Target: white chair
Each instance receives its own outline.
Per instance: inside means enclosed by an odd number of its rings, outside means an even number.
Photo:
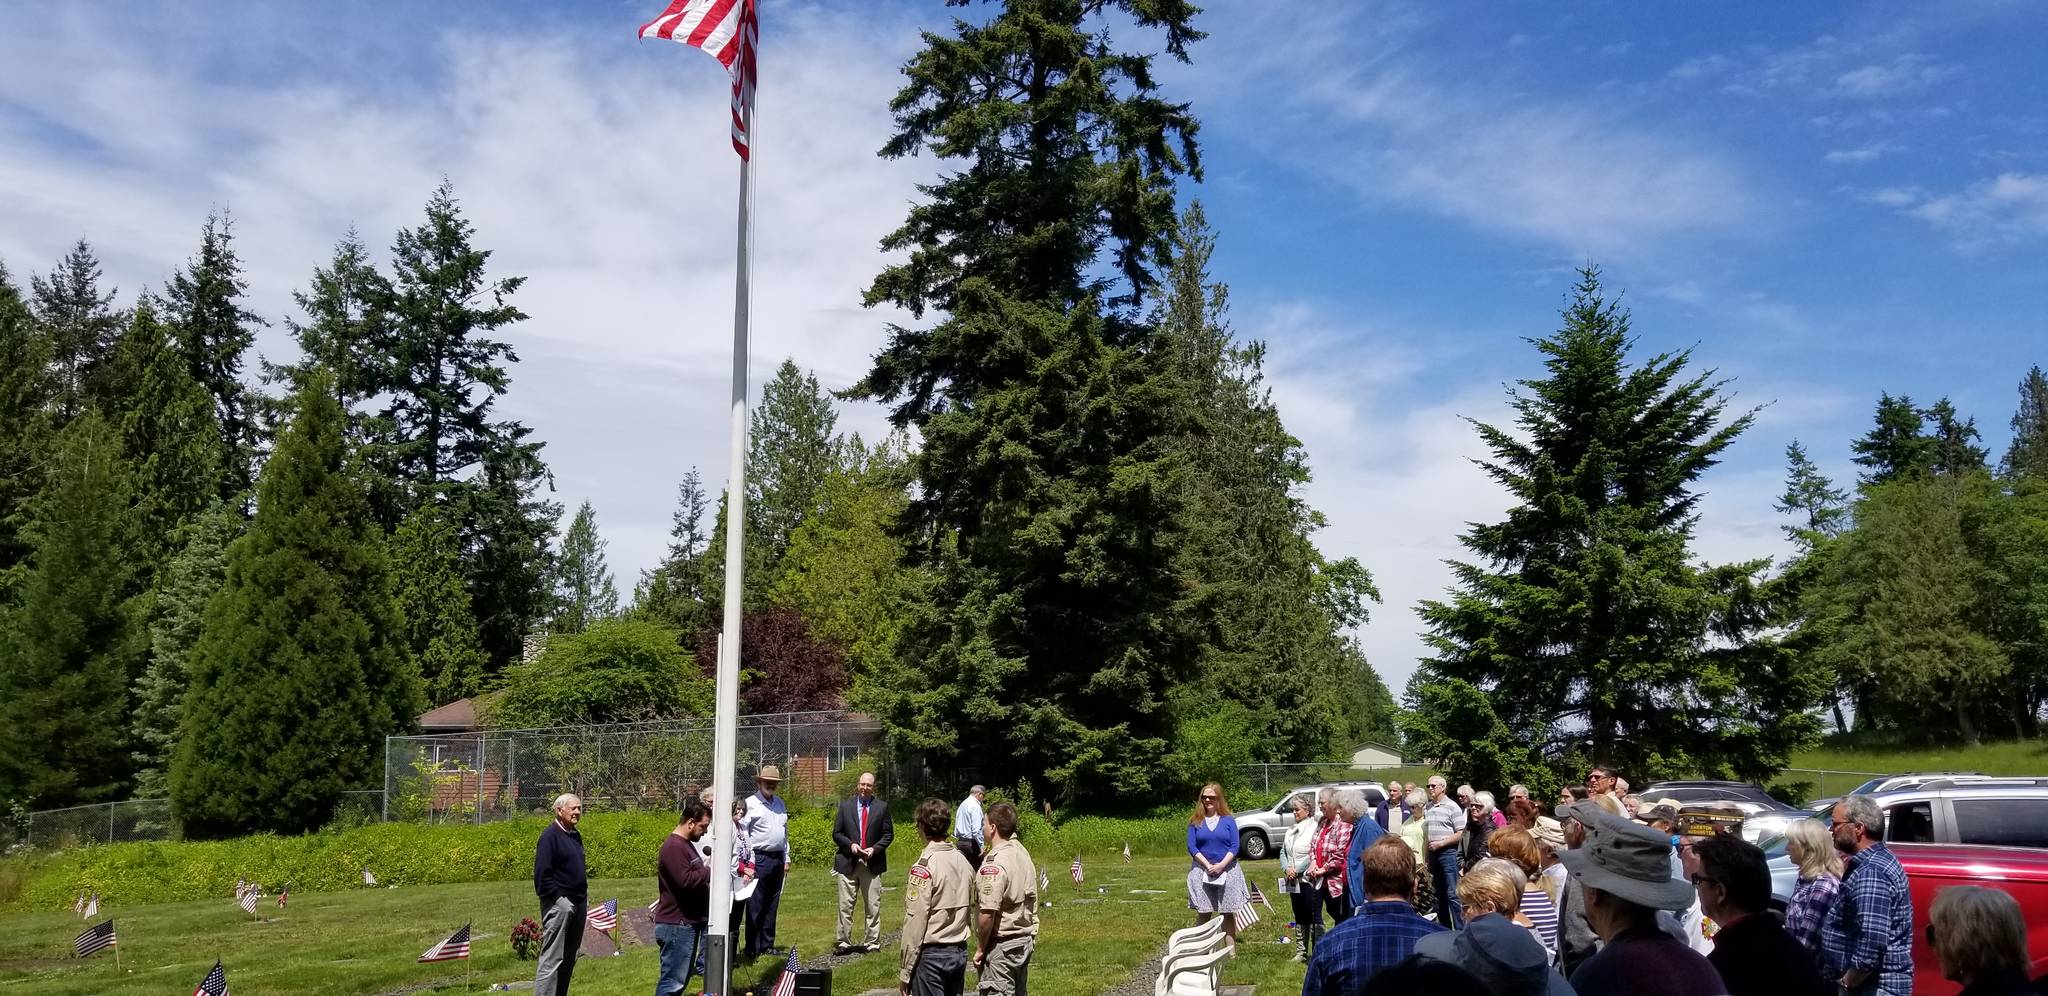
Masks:
[[[1231,954],[1231,950],[1227,942],[1204,954],[1188,956],[1162,963],[1160,979],[1155,985],[1155,993],[1159,996],[1214,996],[1220,989],[1220,963]]]
[[[1166,947],[1167,956],[1199,950],[1205,951],[1210,948],[1215,938],[1224,932],[1224,917],[1218,914],[1206,922],[1192,927],[1175,931],[1169,935]]]

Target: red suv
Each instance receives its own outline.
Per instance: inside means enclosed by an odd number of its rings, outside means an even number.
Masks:
[[[2038,977],[2048,970],[2048,849],[1948,844],[1894,843],[1890,845],[1907,875],[1914,914],[1913,952],[1915,996],[1954,996],[1961,988],[1943,977],[1939,957],[1926,942],[1926,927],[1935,897],[1942,889],[1955,885],[1976,885],[2002,889],[2017,898],[2027,927],[2028,951],[2032,959],[2031,977]]]

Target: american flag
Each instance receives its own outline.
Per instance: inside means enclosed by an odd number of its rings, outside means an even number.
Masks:
[[[470,924],[466,925],[444,940],[431,947],[416,960],[421,963],[428,963],[469,958],[470,952]]]
[[[281,889],[280,893],[277,898],[277,908],[282,909],[286,907],[289,894],[290,884],[288,881]]]
[[[742,160],[750,159],[750,125],[757,69],[758,21],[754,0],[672,0],[662,14],[640,27],[639,38],[664,38],[705,51],[725,66],[732,80],[732,144]]]
[[[1083,867],[1081,859],[1077,856],[1070,865],[1070,877],[1073,883],[1080,884],[1084,881]]]
[[[77,894],[74,904],[74,913],[82,916],[86,901],[86,897],[84,893]]]
[[[257,915],[257,906],[263,895],[261,888],[253,884],[243,892],[238,904],[245,912],[252,916]]]
[[[1273,909],[1272,904],[1256,883],[1248,880],[1249,896],[1249,901],[1263,905],[1269,910]]]
[[[1132,859],[1131,849],[1127,841],[1123,844],[1122,856],[1124,864],[1130,864]]]
[[[612,899],[590,910],[586,918],[587,926],[601,932],[610,932],[617,928],[617,915],[618,899]]]
[[[77,957],[84,958],[89,957],[107,948],[118,946],[114,923],[111,919],[86,929],[74,939],[74,947]]]
[[[1257,903],[1247,900],[1243,907],[1235,912],[1235,925],[1240,930],[1252,926],[1258,922],[1259,916],[1256,909]]]
[[[84,909],[81,914],[83,918],[89,920],[98,916],[100,912],[100,905],[99,898],[95,892],[87,901]]]
[[[1049,874],[1042,868],[1039,872],[1039,891],[1041,895],[1049,891]]]
[[[774,989],[770,996],[794,996],[797,974],[801,971],[796,947],[792,945],[788,959]]]
[[[252,886],[245,878],[239,879],[234,890],[234,898],[238,903]]]
[[[228,996],[228,989],[223,964],[217,960],[211,971],[193,992],[192,996]]]
[[[365,865],[361,871],[361,876],[363,885],[373,887],[377,885],[377,881],[375,877]]]

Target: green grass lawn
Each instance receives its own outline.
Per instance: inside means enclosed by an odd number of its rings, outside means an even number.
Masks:
[[[0,991],[43,994],[155,994],[192,991],[218,956],[225,962],[232,990],[240,996],[268,994],[371,994],[424,988],[463,989],[463,963],[416,964],[417,955],[467,921],[473,921],[474,985],[532,979],[533,964],[515,960],[508,941],[509,929],[536,907],[527,882],[515,881],[295,894],[285,911],[266,901],[255,921],[227,899],[110,909],[120,935],[120,969],[109,951],[83,963],[70,957],[70,941],[84,925],[68,912],[0,915]],[[1096,994],[1120,984],[1155,954],[1169,932],[1194,922],[1185,902],[1185,860],[1144,858],[1090,866],[1084,887],[1070,883],[1063,863],[1051,861],[1052,884],[1031,976],[1038,992]],[[835,932],[836,890],[827,872],[800,868],[788,879],[780,914],[779,942],[796,945],[805,960],[830,954]],[[1226,984],[1255,984],[1264,993],[1298,993],[1302,969],[1288,960],[1293,948],[1278,942],[1288,918],[1284,902],[1250,931],[1223,975]],[[654,948],[631,946],[620,957],[586,958],[577,964],[575,992],[595,996],[649,993],[657,971]],[[834,971],[834,992],[854,994],[893,985],[899,951],[892,946]],[[652,878],[593,882],[592,899],[620,898],[622,907],[647,904],[655,894]],[[901,892],[886,892],[882,919],[885,935],[902,927]],[[780,964],[767,958],[736,981],[770,979]],[[1270,893],[1275,865],[1268,860],[1247,867]],[[888,875],[888,885],[901,886],[901,871]]]

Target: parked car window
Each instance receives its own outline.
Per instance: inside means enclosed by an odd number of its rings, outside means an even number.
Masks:
[[[1963,843],[2048,848],[2048,798],[2017,798],[2013,799],[1954,799],[1952,803],[1957,824],[1959,840]]]
[[[1888,809],[1884,839],[1890,842],[1932,842],[1936,841],[1931,802],[1922,801],[1892,806]]]
[[[1316,793],[1312,791],[1296,792],[1281,801],[1276,810],[1284,816],[1292,816],[1294,800],[1299,799],[1305,799],[1312,814],[1316,812]]]

